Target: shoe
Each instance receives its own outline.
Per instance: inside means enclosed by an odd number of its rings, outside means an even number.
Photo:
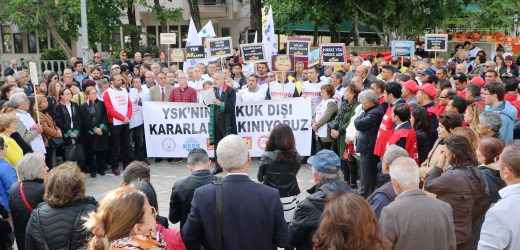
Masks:
[[[159,163],[162,159],[163,158],[155,158],[154,162],[155,160],[155,163]]]
[[[98,171],[97,173],[102,176],[105,176],[107,174],[103,171]]]
[[[172,163],[174,163],[174,158],[167,158],[167,162]]]
[[[112,172],[115,176],[119,176],[120,174],[120,172],[118,168],[112,168]]]
[[[91,172],[90,175],[91,178],[96,178],[96,172]]]
[[[217,165],[213,170],[211,173],[212,175],[216,175],[224,171],[223,170],[223,169]]]

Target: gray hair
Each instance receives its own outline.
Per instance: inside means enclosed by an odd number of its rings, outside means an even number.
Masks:
[[[249,157],[249,152],[246,144],[243,138],[237,135],[232,135],[227,136],[220,141],[217,148],[216,152],[218,159],[218,161],[223,169],[227,172],[243,168],[247,164]]]
[[[487,64],[490,66],[496,67],[497,66],[495,61],[489,60],[484,63]]]
[[[209,161],[209,157],[207,153],[204,149],[200,148],[193,148],[189,153],[187,159],[187,164],[190,166],[198,166],[207,165],[207,164]]]
[[[9,99],[9,101],[14,108],[18,108],[20,103],[22,103],[26,101],[27,99],[27,97],[25,93],[21,92],[22,93],[18,92],[16,93],[12,93]]]
[[[70,74],[74,73],[73,72],[70,68],[68,68],[63,71],[63,75]]]
[[[19,71],[15,73],[14,76],[15,80],[18,81],[23,77],[24,72],[23,71]]]
[[[410,76],[404,73],[398,73],[400,74],[396,74],[395,79],[397,82],[401,82],[401,81],[405,82],[409,80],[410,80]]]
[[[220,77],[224,79],[225,79],[225,73],[221,71],[217,71],[219,72],[215,72],[213,75],[214,80],[215,78]]]
[[[342,79],[343,78],[343,74],[338,71],[336,71],[331,74],[334,75],[334,77],[338,79]]]
[[[378,103],[378,99],[376,93],[371,89],[365,89],[367,90],[363,90],[359,95],[359,97],[358,97],[360,102],[364,100],[370,102],[374,104]]]
[[[501,126],[502,126],[502,120],[500,114],[496,112],[492,111],[485,111],[479,115],[479,120],[481,125],[486,127],[490,127],[493,131],[497,132],[499,131]]]
[[[145,73],[145,77],[152,76],[150,77],[155,77],[155,73],[152,71],[148,71]]]
[[[402,157],[408,157],[409,155],[407,151],[401,147],[394,144],[389,146],[388,146],[386,151],[382,159],[382,163],[383,165],[386,164],[391,165],[395,159]]]
[[[41,153],[36,152],[34,153],[29,153],[23,156],[23,158],[19,162],[17,166],[18,177],[19,177],[21,181],[28,180],[33,180],[37,179],[42,169],[45,165],[45,156]]]
[[[392,180],[397,182],[401,188],[405,189],[408,188],[413,188],[419,185],[419,169],[416,162],[412,159],[408,157],[400,157],[395,159],[391,165],[389,174]]]
[[[336,172],[338,173],[333,174],[323,173],[318,171],[317,172],[313,166],[312,168],[312,172],[317,174],[318,179],[317,182],[319,184],[328,182],[334,180],[339,180],[341,176],[340,175],[341,171]]]

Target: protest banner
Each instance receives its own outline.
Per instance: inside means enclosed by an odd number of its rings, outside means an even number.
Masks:
[[[171,44],[176,44],[177,42],[177,38],[176,33],[160,33],[160,44],[168,45]]]
[[[205,53],[204,46],[200,45],[195,45],[197,46],[187,46],[185,47],[186,53],[186,60],[193,59],[204,59],[205,57]]]
[[[240,45],[242,52],[243,63],[252,63],[256,62],[265,61],[264,49],[262,43],[256,43],[252,44],[242,44]]]
[[[185,60],[185,56],[184,49],[180,48],[171,48],[168,50],[169,60],[171,62],[184,62]]]
[[[286,72],[290,71],[294,71],[295,66],[294,57],[291,55],[284,55],[280,54],[278,55],[272,55],[272,71],[286,71]]]
[[[221,38],[215,38],[207,39],[207,43],[209,50],[209,52],[207,56],[208,58],[232,56],[232,42],[231,37],[223,37]]]
[[[288,40],[287,43],[287,48],[288,46],[287,53],[288,55],[301,56],[308,56],[310,47],[310,43],[309,41],[295,40]]]
[[[448,43],[448,34],[426,34],[425,37],[425,51],[438,52],[447,52],[448,48],[447,49]]]
[[[145,101],[143,107],[145,134],[147,153],[149,157],[186,157],[192,148],[202,148],[207,150],[210,157],[214,155],[213,147],[209,147],[209,124],[210,110],[205,105],[198,103],[155,102]],[[236,103],[236,115],[238,135],[243,137],[249,148],[252,157],[260,157],[265,150],[265,144],[273,127],[282,123],[289,125],[293,130],[296,141],[296,148],[300,155],[305,156],[310,155],[311,139],[311,106],[310,99],[300,98],[287,98],[287,99],[240,103]]]
[[[307,67],[311,67],[319,63],[320,57],[320,48],[313,50],[309,53],[308,58],[308,63]]]
[[[345,45],[342,43],[329,43],[325,44],[321,44],[320,47],[322,59],[322,64],[325,65],[343,65],[345,62]]]
[[[410,57],[414,55],[414,48],[415,42],[413,41],[391,41],[391,53],[392,57]]]

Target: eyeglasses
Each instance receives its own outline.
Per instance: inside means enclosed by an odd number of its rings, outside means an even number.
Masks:
[[[443,99],[448,98],[448,96],[439,96],[439,99]]]

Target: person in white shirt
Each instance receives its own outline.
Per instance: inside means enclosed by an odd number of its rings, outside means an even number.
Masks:
[[[291,82],[287,80],[287,72],[276,72],[277,81],[269,82],[266,96],[266,100],[275,100],[294,97],[299,97],[299,95],[295,83]]]
[[[130,137],[134,144],[134,156],[136,160],[142,161],[150,164],[148,160],[147,161],[144,133],[144,125],[143,110],[142,106],[144,101],[149,101],[150,99],[149,90],[147,86],[142,84],[140,76],[135,76],[132,80],[133,88],[130,89],[129,94],[130,101],[132,105],[132,118],[130,119],[129,126],[131,135]]]
[[[520,245],[520,218],[518,215],[520,212],[520,153],[520,140],[515,140],[505,147],[499,157],[499,166],[500,176],[508,186],[498,191],[501,199],[493,206],[488,210],[485,216],[485,220],[481,230],[480,239],[478,245],[478,250],[497,249],[517,249]]]
[[[239,92],[237,96],[237,102],[249,102],[265,100],[266,96],[267,86],[266,84],[262,85],[258,85],[259,76],[253,74],[248,77],[247,78],[247,85],[244,85],[242,89]]]
[[[319,72],[317,67],[313,67],[309,69],[308,77],[309,75],[309,81],[302,83],[301,93],[303,98],[310,98],[311,102],[312,112],[313,117],[315,113],[317,105],[322,101],[321,92],[321,87],[324,83],[320,81],[319,76]]]
[[[193,81],[189,81],[188,84],[188,86],[194,88],[197,92],[198,101],[199,100],[201,100],[201,93],[203,90],[203,86],[204,82],[211,79],[203,76],[203,69],[202,71],[201,67],[198,66],[193,69]]]

